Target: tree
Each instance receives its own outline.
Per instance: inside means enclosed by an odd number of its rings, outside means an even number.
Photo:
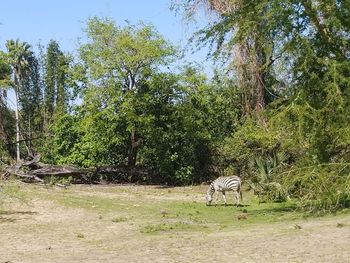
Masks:
[[[95,17],[89,20],[87,26],[87,32],[90,42],[80,48],[80,55],[87,67],[90,80],[90,88],[101,88],[114,87],[118,94],[114,101],[116,113],[122,115],[126,122],[126,127],[129,137],[127,144],[127,162],[129,167],[135,167],[138,149],[142,141],[139,136],[138,131],[138,127],[143,121],[142,115],[136,111],[135,104],[138,101],[136,96],[141,88],[140,84],[161,66],[167,64],[169,60],[175,53],[174,49],[152,26],[141,24],[135,26],[128,24],[124,27],[119,27],[112,21],[108,19],[100,19]]]
[[[36,57],[32,56],[29,60],[28,67],[29,69],[26,73],[23,78],[23,84],[22,88],[20,92],[20,102],[22,122],[22,134],[27,145],[28,149],[29,155],[34,155],[36,150],[33,143],[33,138],[37,139],[42,135],[43,125],[42,101],[43,99],[42,95],[43,87],[41,79],[41,75],[39,62]]]
[[[17,161],[20,161],[20,128],[19,109],[20,91],[22,90],[24,77],[26,73],[30,68],[28,67],[30,58],[33,56],[33,52],[31,50],[31,46],[25,42],[21,42],[17,39],[18,40],[8,40],[6,45],[8,52],[9,64],[10,62],[12,72],[14,89],[15,91],[16,107],[15,111],[16,115],[16,157]]]
[[[71,61],[71,58],[66,55],[62,54],[59,56],[58,63],[58,68],[59,66],[58,75],[58,80],[56,99],[56,108],[55,113],[58,114],[65,113],[68,109],[69,93],[67,83],[68,74],[69,70],[69,65]]]
[[[3,157],[3,152],[9,154],[10,152],[10,144],[12,129],[12,120],[11,115],[7,107],[5,99],[6,99],[6,92],[7,88],[11,85],[10,78],[10,66],[8,63],[6,55],[4,52],[0,51],[0,142],[1,140],[0,147],[0,153]],[[0,163],[2,160],[0,157]]]
[[[44,94],[46,122],[50,122],[54,114],[57,110],[61,113],[63,113],[67,110],[68,98],[68,93],[66,83],[67,76],[67,72],[69,67],[69,57],[64,54],[60,49],[58,42],[54,40],[51,40],[47,47],[45,58],[45,85]]]
[[[176,3],[185,3],[185,14],[191,16],[197,11],[200,5],[204,5],[209,12],[214,13],[216,18],[208,27],[197,32],[196,37],[200,46],[209,41],[211,45],[211,53],[215,58],[222,57],[227,64],[229,70],[233,72],[236,83],[241,91],[241,99],[243,103],[244,113],[249,116],[259,112],[266,107],[267,100],[266,87],[269,80],[269,73],[273,60],[271,49],[273,44],[263,27],[266,22],[265,16],[269,9],[269,7],[265,5],[267,1],[260,1],[256,3],[244,0],[230,1],[212,0],[214,1],[200,0],[186,0],[184,1],[173,1]]]

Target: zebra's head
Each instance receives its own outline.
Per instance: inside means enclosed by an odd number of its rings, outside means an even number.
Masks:
[[[208,192],[206,195],[206,204],[207,206],[211,205],[212,199],[212,194],[211,196]]]
[[[212,182],[209,187],[206,194],[206,204],[207,206],[211,205],[211,203],[213,199],[213,195],[215,191],[214,187],[213,182]]]

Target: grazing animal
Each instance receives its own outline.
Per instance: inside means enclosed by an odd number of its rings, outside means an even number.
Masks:
[[[237,176],[231,176],[229,177],[220,177],[211,183],[207,191],[206,196],[206,203],[208,206],[211,205],[213,198],[214,193],[216,192],[215,205],[216,205],[218,197],[218,193],[221,192],[226,206],[227,204],[225,193],[227,191],[233,191],[234,195],[234,197],[236,200],[236,206],[238,206],[241,198],[242,201],[241,183],[241,179]]]

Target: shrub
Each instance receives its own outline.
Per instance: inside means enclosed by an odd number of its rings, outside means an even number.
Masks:
[[[338,163],[332,163],[328,164],[323,164],[301,168],[289,171],[285,176],[285,186],[287,189],[290,196],[299,200],[299,207],[304,210],[309,212],[316,213],[335,212],[338,210],[350,207],[350,164]]]
[[[284,186],[281,183],[281,179],[278,173],[284,168],[284,160],[286,159],[286,155],[283,153],[273,153],[265,157],[266,156],[258,156],[253,158],[252,162],[253,162],[252,166],[255,167],[254,173],[251,177],[249,183],[250,187],[253,189],[254,193],[258,195],[261,202],[269,201],[280,202],[286,201],[287,197],[287,193]]]

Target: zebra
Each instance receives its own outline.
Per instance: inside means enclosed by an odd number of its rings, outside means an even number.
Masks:
[[[234,197],[236,200],[236,206],[238,206],[241,198],[242,201],[241,183],[241,179],[237,176],[231,176],[229,177],[220,177],[211,183],[207,191],[206,196],[206,205],[208,206],[212,203],[214,193],[216,192],[216,196],[215,205],[216,205],[218,197],[218,193],[220,192],[222,193],[225,204],[226,206],[227,204],[225,193],[225,191],[233,191],[234,193]]]

